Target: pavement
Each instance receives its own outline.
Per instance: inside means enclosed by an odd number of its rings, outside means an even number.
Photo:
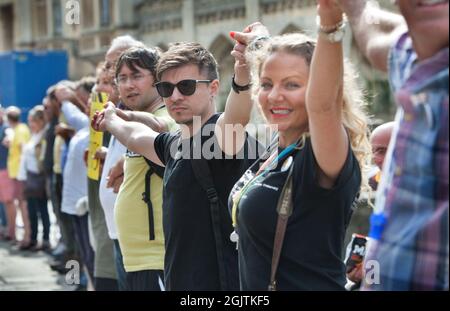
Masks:
[[[65,276],[59,276],[58,273],[51,270],[49,264],[51,257],[43,252],[39,252],[35,253],[27,251],[20,251],[14,246],[7,242],[0,242],[0,291],[62,291],[71,289],[65,283]]]
[[[42,251],[38,252],[24,251],[19,251],[17,245],[12,245],[8,242],[0,241],[0,291],[70,291],[75,288],[66,284],[65,276],[51,270],[49,264],[53,260],[50,255]],[[51,226],[50,239],[51,245],[55,247],[60,236],[58,227],[52,210],[49,207]],[[20,213],[18,213],[16,226],[17,228],[16,233],[19,241],[23,235],[23,224],[21,220]],[[39,226],[39,232],[43,232],[40,224]]]

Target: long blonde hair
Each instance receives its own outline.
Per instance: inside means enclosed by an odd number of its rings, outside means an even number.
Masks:
[[[344,103],[342,111],[342,122],[349,136],[351,147],[357,159],[361,169],[362,177],[361,192],[365,192],[370,195],[371,189],[368,183],[367,173],[370,167],[372,154],[369,139],[368,117],[365,111],[366,104],[364,100],[363,93],[357,84],[357,75],[350,62],[346,60],[344,62]],[[259,49],[248,49],[247,54],[247,58],[250,62],[252,70],[253,86],[253,94],[256,100],[260,87],[260,76],[263,64],[272,55],[278,52],[284,52],[302,57],[309,67],[311,64],[316,44],[314,40],[302,34],[296,33],[273,37],[258,43]]]

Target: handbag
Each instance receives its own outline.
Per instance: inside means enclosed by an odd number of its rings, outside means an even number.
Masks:
[[[46,196],[45,181],[45,177],[44,173],[36,173],[29,171],[27,171],[26,176],[27,174],[27,178],[24,184],[24,193],[25,197],[30,198],[45,198]]]

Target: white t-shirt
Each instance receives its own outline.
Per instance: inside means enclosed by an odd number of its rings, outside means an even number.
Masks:
[[[19,171],[17,179],[24,182],[27,178],[27,171],[34,173],[40,173],[39,165],[38,160],[36,153],[36,147],[41,141],[46,130],[43,130],[38,133],[32,135],[31,139],[23,146],[21,159]]]
[[[66,163],[64,168],[63,177],[63,190],[61,210],[66,214],[77,215],[76,206],[77,202],[83,197],[87,196],[87,169],[84,160],[84,154],[89,142],[89,127],[85,127],[76,133],[76,134],[70,141]]]
[[[109,237],[114,240],[118,239],[116,226],[114,218],[114,207],[117,195],[112,191],[114,190],[110,188],[106,188],[107,182],[107,178],[110,170],[119,160],[126,152],[126,147],[124,146],[118,141],[112,136],[109,143],[108,152],[106,156],[104,164],[100,184],[99,193],[100,201],[104,211]]]

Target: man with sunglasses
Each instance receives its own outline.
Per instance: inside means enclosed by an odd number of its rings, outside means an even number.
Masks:
[[[131,149],[143,155],[154,163],[165,166],[163,206],[163,218],[166,252],[164,269],[167,290],[239,290],[237,255],[235,244],[229,239],[233,229],[226,205],[231,188],[251,164],[249,155],[252,145],[248,140],[244,127],[250,121],[240,116],[248,116],[252,105],[228,105],[224,114],[216,114],[215,100],[219,91],[219,78],[216,61],[211,53],[197,43],[182,43],[174,45],[163,55],[158,64],[157,75],[159,81],[156,86],[171,116],[181,126],[181,132],[158,134],[142,124],[123,121],[113,106],[109,106],[104,112],[104,117],[97,122],[97,126],[112,132]],[[243,103],[248,103],[250,95],[250,77],[245,63],[236,64],[233,90],[229,96],[241,98]],[[205,190],[205,178],[211,182],[207,194]],[[198,170],[198,163],[206,163],[202,170]],[[229,130],[226,125],[241,125]],[[211,207],[218,203],[218,210]],[[233,103],[240,103],[234,98]],[[196,158],[196,154],[202,157]]]

